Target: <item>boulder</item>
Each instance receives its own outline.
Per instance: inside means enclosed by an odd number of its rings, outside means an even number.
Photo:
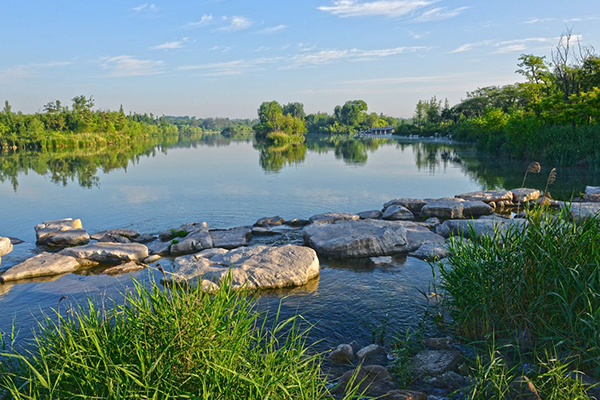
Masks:
[[[213,247],[213,239],[208,230],[203,227],[193,231],[184,238],[178,239],[173,239],[171,242],[171,246],[169,250],[169,255],[180,255],[193,253]]]
[[[26,260],[23,262],[14,266],[5,272],[0,277],[0,282],[2,283],[10,281],[33,278],[45,276],[50,276],[74,272],[82,267],[76,258],[55,253],[50,253],[44,252]]]
[[[352,346],[347,344],[341,344],[329,354],[329,359],[334,362],[338,363],[347,364],[352,362],[354,358],[354,354]]]
[[[273,217],[264,217],[259,219],[255,222],[253,226],[258,227],[276,226],[281,225],[285,223],[285,219],[279,216],[275,216]]]
[[[365,360],[372,359],[378,356],[388,356],[384,349],[380,346],[376,344],[372,344],[367,346],[366,346],[357,351],[356,356],[358,362],[364,362]]]
[[[348,371],[342,375],[337,385],[333,390],[333,393],[340,394],[344,394],[349,392],[353,389],[357,389],[356,393],[360,395],[373,396],[382,396],[395,388],[394,383],[387,369],[380,365],[367,365]]]
[[[61,250],[58,254],[96,262],[102,264],[118,264],[131,261],[141,261],[148,257],[148,249],[145,245],[136,243],[111,243],[106,242],[102,243],[90,244],[84,246],[80,246]]]
[[[418,258],[428,261],[431,260],[440,260],[447,257],[449,253],[446,245],[432,242],[428,242],[421,245],[416,251],[409,253],[409,255]]]
[[[357,220],[361,217],[355,214],[342,212],[331,212],[327,213],[319,214],[313,216],[309,218],[309,222],[313,224],[330,224],[334,223],[338,221],[344,221]]]
[[[597,216],[600,216],[600,203],[596,202],[583,202],[579,203],[573,203],[569,206],[567,203],[562,203],[564,208],[570,207],[570,212],[573,219],[584,219]]]
[[[440,375],[457,367],[461,357],[460,352],[456,350],[422,350],[413,357],[412,362],[412,369],[416,376],[421,376],[425,375],[434,376]]]
[[[436,229],[437,233],[444,237],[459,236],[471,239],[482,236],[488,236],[492,237],[496,232],[503,233],[508,229],[518,229],[527,224],[527,221],[522,219],[507,219],[499,218],[497,219],[458,220],[447,220]]]
[[[294,219],[286,221],[285,224],[291,227],[302,227],[310,224],[310,221],[307,220],[294,218]]]
[[[252,247],[243,247],[220,254],[213,254],[205,253],[209,258],[198,254],[180,257],[175,259],[172,275],[166,279],[172,282],[183,283],[194,286],[200,284],[206,280],[218,285],[231,273],[231,285],[233,289],[246,288],[255,288],[266,289],[305,285],[310,280],[318,276],[320,268],[319,261],[314,250],[306,247],[293,245],[286,245],[279,247],[256,246]]]
[[[583,196],[583,200],[586,202],[600,202],[600,187],[598,187],[586,186],[585,193]]]
[[[214,230],[209,232],[213,242],[213,247],[231,249],[243,246],[247,246],[252,236],[252,227],[248,226],[244,226],[226,230]]]
[[[426,204],[421,210],[422,215],[425,217],[435,217],[447,219],[454,218],[463,218],[464,201],[463,199],[453,198],[442,198],[433,200]]]
[[[356,215],[358,215],[360,219],[377,219],[381,217],[382,216],[382,212],[378,210],[371,210],[367,211],[360,212]]]
[[[5,237],[0,237],[0,257],[5,255],[9,253],[13,250],[13,245],[10,239]]]
[[[537,200],[540,196],[540,191],[536,189],[523,188],[511,189],[512,194],[513,192],[513,203],[525,203],[531,201]]]
[[[461,194],[454,196],[468,201],[480,201],[486,203],[496,202],[503,201],[513,201],[513,194],[511,191],[501,190],[487,190],[483,191],[478,191]]]
[[[305,243],[316,250],[320,254],[337,258],[370,257],[402,253],[407,243],[406,231],[403,226],[393,222],[367,219],[365,220],[343,220],[328,224],[319,223],[310,225],[304,228],[303,233]]]
[[[401,205],[392,205],[386,209],[382,216],[383,220],[410,220],[414,219],[414,214],[409,210],[405,207]]]
[[[35,226],[36,238],[37,244],[55,248],[61,248],[69,246],[75,246],[85,244],[90,241],[90,237],[82,227],[81,220],[68,218],[61,220],[47,221]]]
[[[439,388],[453,390],[459,389],[463,387],[468,385],[471,381],[466,377],[464,377],[453,371],[448,371],[438,376],[435,376],[426,381],[428,384],[436,388]]]
[[[199,230],[203,230],[208,231],[208,224],[205,222],[198,222],[196,223],[190,223],[182,225],[176,229],[171,229],[163,232],[159,234],[160,240],[164,242],[169,241],[176,238],[180,238],[188,236],[189,234]]]
[[[126,238],[132,241],[140,236],[138,232],[128,229],[124,229],[118,228],[120,229],[114,229],[103,231],[90,235],[92,239],[96,240],[100,240],[103,236],[117,236]]]
[[[493,212],[494,208],[487,204],[481,201],[464,201],[463,204],[463,217],[466,218],[476,217],[490,214]]]
[[[170,242],[163,242],[159,240],[154,241],[147,244],[147,248],[148,248],[150,253],[153,254],[162,256],[166,256],[170,254],[170,249],[172,245]]]
[[[112,267],[109,268],[103,271],[104,274],[111,275],[119,275],[121,274],[134,272],[139,270],[144,269],[144,266],[136,263],[137,262],[132,261],[127,263]]]
[[[383,207],[384,210],[393,205],[399,205],[404,207],[411,211],[414,215],[420,213],[422,209],[428,202],[427,200],[411,198],[397,198],[392,200],[391,200],[384,204]]]
[[[418,223],[407,221],[399,221],[394,223],[405,228],[407,236],[407,246],[403,249],[403,253],[408,253],[416,251],[423,245],[427,243],[443,245],[445,242],[445,238]]]

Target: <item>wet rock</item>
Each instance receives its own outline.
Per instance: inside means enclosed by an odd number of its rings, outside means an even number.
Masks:
[[[158,261],[163,258],[159,255],[155,254],[153,255],[151,255],[143,260],[144,263],[147,264],[151,264]]]
[[[409,253],[409,255],[420,259],[427,260],[440,260],[444,258],[448,257],[448,250],[446,245],[444,244],[428,242],[421,245],[416,251]]]
[[[97,262],[103,264],[118,264],[131,261],[141,261],[149,256],[148,249],[145,245],[136,243],[97,243],[60,250],[59,254]]]
[[[389,201],[382,206],[384,210],[391,206],[395,205],[399,205],[404,207],[411,211],[414,215],[420,213],[422,209],[428,202],[427,200],[411,198],[398,198]]]
[[[18,238],[12,237],[8,237],[13,245],[16,245],[24,243],[24,241]]]
[[[132,261],[127,263],[112,267],[109,268],[103,271],[104,274],[109,275],[117,275],[134,272],[146,268],[142,265],[140,265]]]
[[[414,214],[409,210],[403,206],[399,205],[392,205],[386,209],[382,216],[383,219],[388,220],[410,220],[414,219]]]
[[[385,357],[386,353],[382,346],[375,344],[370,345],[366,346],[357,351],[356,356],[357,360],[360,362],[370,359],[372,359],[377,356],[384,355]]]
[[[259,219],[255,222],[253,226],[257,227],[261,227],[276,226],[281,225],[285,223],[285,219],[279,216],[276,216],[272,217],[264,217]]]
[[[5,255],[9,253],[13,250],[13,245],[10,239],[6,237],[0,237],[0,257]]]
[[[425,346],[429,348],[435,350],[455,350],[456,348],[451,337],[440,337],[438,338],[430,338],[425,341]]]
[[[212,248],[214,243],[213,238],[206,227],[202,226],[200,228],[192,231],[186,236],[180,239],[173,239],[171,242],[171,246],[169,250],[169,255],[180,255],[194,253],[208,248]]]
[[[540,191],[536,189],[519,188],[517,189],[512,189],[511,191],[513,194],[513,203],[525,203],[531,201],[537,200],[540,196]]]
[[[438,376],[436,376],[426,380],[427,383],[436,388],[455,390],[469,385],[470,381],[469,379],[460,375],[452,371],[448,371]]]
[[[313,224],[330,224],[334,223],[338,221],[345,221],[358,220],[360,217],[356,214],[340,212],[329,212],[331,213],[326,213],[314,215],[309,218],[309,222]]]
[[[39,277],[56,275],[74,272],[81,268],[80,263],[73,257],[52,253],[42,253],[14,266],[5,272],[0,277],[0,282],[5,282]]]
[[[360,212],[356,215],[358,215],[360,219],[377,219],[381,217],[382,216],[382,212],[378,210],[371,210],[367,211]]]
[[[143,243],[143,244],[151,242],[155,240],[157,238],[153,235],[149,234],[139,234],[141,235],[137,237],[132,239],[133,242],[139,243]]]
[[[463,217],[468,218],[491,214],[493,212],[494,208],[485,203],[481,201],[464,201],[463,204]]]
[[[304,219],[300,219],[294,218],[296,219],[289,220],[284,223],[287,225],[293,227],[302,227],[310,224],[310,221]]]
[[[412,369],[417,376],[427,375],[432,376],[440,375],[457,367],[461,359],[460,352],[456,350],[423,350],[413,357],[412,362]]]
[[[396,254],[402,252],[407,244],[406,228],[393,222],[365,219],[367,220],[349,220],[326,224],[321,223],[309,225],[303,229],[304,242],[321,254],[327,256],[342,258],[363,257],[369,257]]]
[[[252,235],[252,227],[246,226],[225,230],[214,230],[209,232],[212,239],[213,245],[212,247],[231,249],[248,245]]]
[[[163,242],[159,240],[156,240],[152,242],[147,244],[147,248],[148,248],[150,253],[153,254],[162,256],[166,256],[170,254],[170,247],[173,245],[169,242]]]
[[[376,266],[388,266],[392,265],[394,259],[390,256],[381,256],[379,257],[371,257],[370,259],[371,263],[375,265]]]
[[[127,237],[116,234],[110,233],[105,233],[104,235],[97,239],[100,242],[124,243],[131,243],[131,240]]]
[[[220,254],[214,254],[209,258],[202,256],[203,253],[175,258],[173,274],[166,278],[170,281],[184,283],[194,286],[205,280],[211,281],[217,285],[230,273],[232,289],[247,288],[278,288],[304,285],[319,274],[320,266],[315,251],[307,247],[291,245],[286,245],[279,247],[256,246],[239,248]]]
[[[333,361],[333,362],[345,364],[350,363],[354,360],[354,352],[352,346],[347,344],[341,344],[329,354],[329,359]]]
[[[422,246],[425,244],[432,244],[443,245],[445,242],[445,238],[438,234],[433,232],[429,229],[417,223],[409,221],[398,221],[394,223],[405,228],[407,237],[407,245],[404,250],[404,253],[408,253],[417,251]]]
[[[538,393],[533,383],[525,376],[521,376],[514,379],[510,384],[510,391],[511,399],[517,400],[542,400]]]
[[[92,235],[91,234],[91,238],[95,240],[99,240],[103,237],[108,235],[109,236],[117,236],[126,238],[131,241],[134,239],[139,237],[140,235],[139,233],[133,230],[127,229],[122,229],[113,229],[99,232]]]
[[[432,200],[421,209],[421,212],[424,217],[435,217],[447,219],[452,218],[462,218],[464,206],[463,207],[464,200],[456,198],[443,198],[441,199]]]
[[[469,201],[481,201],[485,203],[497,202],[502,201],[513,201],[513,194],[511,191],[501,190],[487,190],[483,191],[478,191],[461,194],[454,196]]]
[[[387,393],[383,398],[385,400],[429,400],[427,394],[421,392],[409,390],[394,390]]]
[[[194,223],[190,223],[182,225],[176,229],[171,229],[163,232],[159,234],[160,240],[164,242],[169,241],[173,239],[186,237],[191,233],[201,230],[202,231],[208,231],[208,224],[205,222],[198,222]]]
[[[47,246],[53,248],[61,248],[69,246],[75,246],[88,243],[90,238],[86,231],[82,228],[81,220],[68,218],[61,220],[47,221],[35,226],[36,238],[37,244]]]
[[[258,226],[260,227],[253,227],[251,231],[252,235],[280,235],[282,231],[279,231],[273,230],[267,227],[262,227]]]
[[[344,373],[340,379],[338,385],[334,388],[333,392],[339,394],[350,392],[353,388],[357,388],[357,394],[361,394],[369,396],[381,396],[396,388],[387,369],[380,365],[367,365]]]

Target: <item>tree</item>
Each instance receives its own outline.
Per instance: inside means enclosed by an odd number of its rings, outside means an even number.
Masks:
[[[289,103],[284,106],[283,107],[283,114],[286,115],[290,115],[290,116],[304,120],[306,116],[304,109],[304,105],[303,104],[298,102],[293,102],[295,103]]]
[[[350,128],[355,127],[359,127],[365,120],[367,115],[366,112],[368,109],[366,102],[362,100],[353,100],[351,101],[347,101],[341,109],[340,115],[340,119],[343,124]]]

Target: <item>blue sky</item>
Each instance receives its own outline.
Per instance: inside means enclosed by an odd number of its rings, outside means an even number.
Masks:
[[[64,102],[79,94],[94,95],[97,107],[116,109],[122,104],[125,110],[169,115],[255,117],[258,106],[264,100],[301,101],[308,112],[323,111],[332,112],[334,106],[351,99],[364,99],[373,111],[404,117],[412,116],[416,101],[436,95],[456,104],[468,91],[482,86],[512,83],[520,79],[515,73],[518,56],[523,53],[548,55],[566,27],[571,27],[585,45],[600,47],[600,2],[596,0],[302,0],[221,0],[179,1],[173,0],[107,1],[19,0],[0,5],[0,100],[8,99],[15,109],[33,113],[49,101],[58,99]]]

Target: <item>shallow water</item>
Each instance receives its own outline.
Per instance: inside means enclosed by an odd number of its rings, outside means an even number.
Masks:
[[[258,218],[277,214],[285,218],[307,218],[316,213],[331,211],[356,212],[380,208],[384,202],[397,197],[444,197],[475,190],[500,187],[509,189],[520,186],[527,163],[479,155],[471,147],[441,142],[417,142],[367,138],[352,140],[343,137],[311,136],[305,145],[297,147],[266,147],[249,140],[231,140],[216,136],[207,136],[194,140],[171,140],[132,144],[132,148],[48,153],[0,154],[0,236],[17,237],[27,242],[16,246],[14,252],[2,258],[1,268],[5,269],[29,257],[36,251],[33,226],[42,221],[69,217],[80,218],[89,233],[112,228],[130,228],[143,233],[155,233],[193,221],[206,221],[212,229],[252,224]],[[388,336],[416,323],[422,314],[424,298],[419,292],[427,290],[432,271],[426,263],[410,257],[389,268],[374,268],[348,263],[325,263],[320,278],[303,288],[265,293],[260,301],[263,309],[282,303],[283,317],[299,311],[315,327],[311,335],[329,345],[354,339],[367,345],[387,322],[385,331]],[[56,307],[63,296],[62,309],[91,295],[98,304],[108,304],[131,285],[131,276],[78,275],[70,274],[49,282],[32,282],[0,287],[0,330],[9,331],[14,316],[22,338],[29,337],[31,328],[42,313]],[[566,198],[583,190],[586,185],[600,185],[600,178],[594,171],[573,168],[559,169],[558,182],[550,188],[554,196]],[[543,188],[550,166],[543,166],[542,174],[528,177],[528,186]],[[131,275],[147,284],[150,272],[142,271]]]

